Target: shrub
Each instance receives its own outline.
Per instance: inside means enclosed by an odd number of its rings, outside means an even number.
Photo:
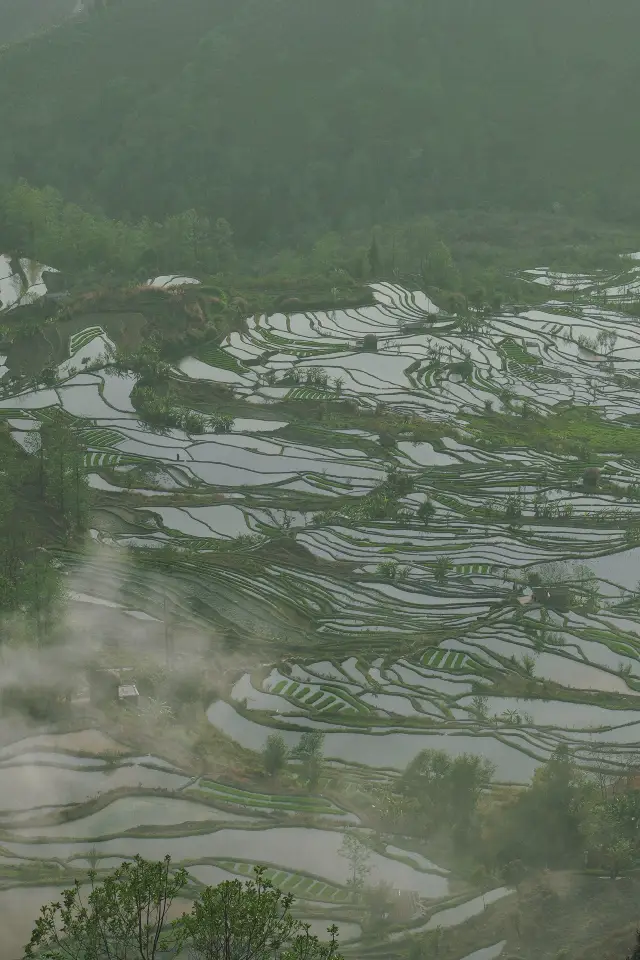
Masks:
[[[583,486],[585,490],[595,490],[599,487],[601,472],[599,468],[595,467],[588,467],[583,474]]]
[[[385,449],[392,449],[397,446],[397,442],[394,436],[386,431],[382,431],[379,435],[379,442],[381,446]]]
[[[426,525],[434,518],[436,511],[435,506],[431,500],[428,499],[422,503],[418,509],[416,515],[418,519]]]
[[[283,737],[279,734],[273,733],[267,739],[263,751],[263,762],[265,770],[268,775],[272,776],[280,771],[286,764],[288,756],[288,751]]]

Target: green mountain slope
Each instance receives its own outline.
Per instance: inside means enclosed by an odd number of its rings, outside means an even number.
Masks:
[[[640,32],[640,6],[636,0],[482,0],[180,0],[121,0],[111,8],[0,55],[0,130],[0,175],[54,185],[81,202],[95,200],[113,214],[163,216],[193,206],[210,216],[229,219],[240,242],[283,241],[292,236],[347,228],[433,209],[490,205],[542,211],[560,205],[570,212],[618,218],[640,218],[640,179],[636,176],[640,126],[635,120],[640,71],[636,40]]]
[[[62,22],[76,10],[78,6],[77,0],[0,0],[0,46],[22,40],[32,35],[48,29]]]

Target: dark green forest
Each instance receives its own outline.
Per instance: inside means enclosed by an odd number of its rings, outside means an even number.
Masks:
[[[22,40],[51,28],[63,22],[68,17],[72,15],[78,6],[78,0],[0,0],[0,46]]]
[[[634,0],[483,0],[192,0],[125,0],[95,9],[62,29],[4,50],[0,58],[0,175],[10,181],[22,176],[35,186],[52,185],[89,210],[100,208],[111,216],[160,220],[192,208],[212,222],[228,221],[239,246],[283,248],[333,231],[348,232],[441,210],[499,208],[636,222],[640,215],[640,182],[636,174],[640,127],[636,121],[640,66],[637,54],[640,8]]]

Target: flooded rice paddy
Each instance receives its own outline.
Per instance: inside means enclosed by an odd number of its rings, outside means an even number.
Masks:
[[[217,347],[176,363],[172,382],[187,398],[193,382],[224,384],[238,411],[230,434],[154,430],[138,417],[132,399],[134,376],[116,376],[106,360],[118,336],[95,322],[73,332],[54,388],[23,380],[15,393],[0,380],[0,415],[23,446],[54,406],[63,410],[82,436],[95,499],[94,550],[77,572],[71,603],[93,611],[112,608],[148,623],[162,621],[166,587],[159,579],[130,573],[126,547],[175,546],[175,584],[186,585],[199,621],[233,628],[270,651],[279,644],[293,651],[282,663],[258,654],[209,708],[208,721],[238,744],[258,751],[275,727],[292,747],[305,729],[323,731],[327,763],[319,794],[337,771],[375,777],[393,776],[426,747],[485,755],[495,764],[497,780],[522,784],[563,743],[587,767],[596,748],[621,767],[638,749],[640,522],[640,444],[634,443],[640,328],[620,307],[638,293],[640,264],[628,259],[615,277],[566,276],[535,269],[529,279],[549,287],[550,303],[536,310],[506,310],[464,324],[421,295],[390,284],[375,285],[377,304],[366,308],[254,317]],[[361,934],[347,911],[346,862],[338,855],[344,825],[358,819],[318,795],[303,827],[282,800],[205,782],[152,757],[133,757],[97,731],[8,743],[0,751],[0,911],[15,900],[15,888],[29,883],[29,900],[48,899],[53,877],[68,882],[80,865],[110,866],[135,852],[158,858],[169,852],[202,882],[249,874],[256,862],[266,862],[279,883],[319,914],[340,915],[348,940]],[[410,921],[417,931],[461,923],[511,892],[501,888],[450,906],[451,880],[442,868],[390,841],[371,855],[372,875],[420,899],[429,917]],[[42,270],[0,259],[0,309],[9,310],[46,291]],[[108,567],[111,581],[121,575],[121,595],[100,595],[101,572]],[[549,425],[562,416],[562,442],[535,442]],[[473,960],[495,959],[504,943],[472,953]],[[601,471],[596,488],[584,488],[586,467]],[[581,428],[586,409],[605,426]],[[394,471],[410,482],[389,494]],[[376,336],[377,351],[363,351],[363,337]],[[198,282],[165,276],[157,285]],[[567,289],[575,295],[570,303],[553,298]],[[597,439],[610,429],[610,449]]]

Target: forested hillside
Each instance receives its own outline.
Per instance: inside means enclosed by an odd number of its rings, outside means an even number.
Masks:
[[[6,49],[0,57],[0,130],[0,173],[6,180],[22,176],[35,185],[51,184],[86,206],[99,205],[111,215],[158,219],[193,207],[212,219],[226,218],[241,245],[279,245],[332,230],[346,231],[441,209],[493,206],[619,219],[640,219],[640,181],[636,174],[640,127],[635,121],[640,74],[636,40],[640,32],[640,4],[630,0],[386,0],[123,0],[41,38]]]
[[[78,0],[0,0],[0,46],[22,40],[32,35],[48,29],[60,23],[81,6]]]

